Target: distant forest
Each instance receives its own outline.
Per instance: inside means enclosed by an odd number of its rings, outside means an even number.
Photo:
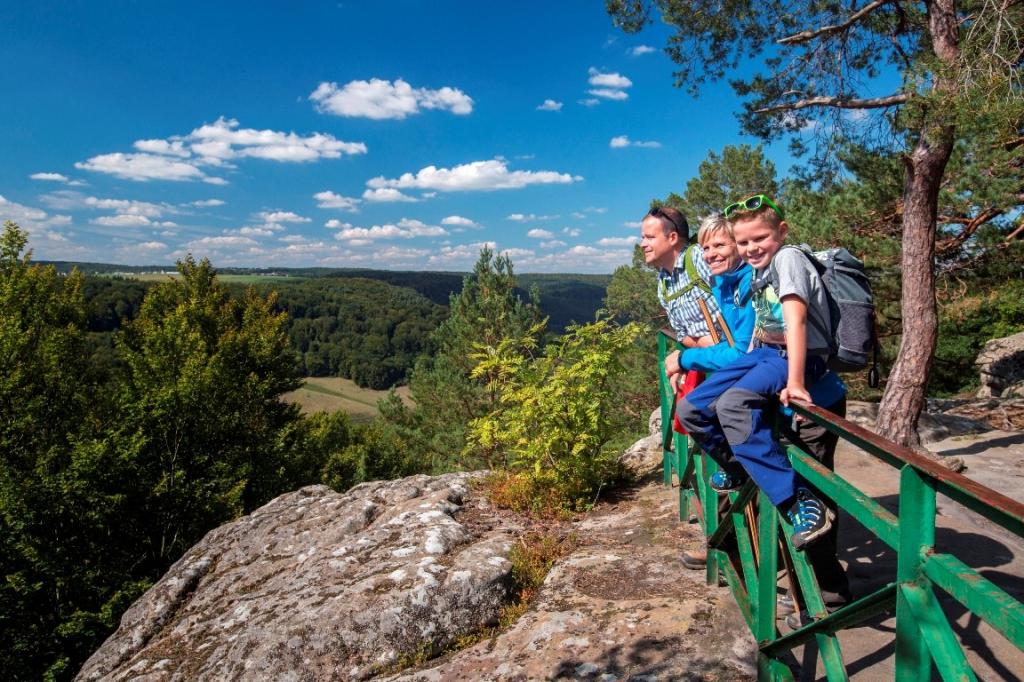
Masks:
[[[337,376],[355,381],[361,387],[383,389],[406,382],[417,356],[435,351],[429,345],[429,334],[445,319],[450,296],[461,293],[464,275],[458,273],[323,269],[226,269],[219,271],[233,294],[240,298],[250,282],[262,296],[277,291],[275,310],[288,312],[287,333],[298,373],[304,376]],[[59,272],[69,272],[76,266],[86,274],[83,291],[88,313],[87,326],[97,353],[113,362],[112,333],[138,315],[143,298],[155,282],[110,275],[170,270],[159,266],[133,267],[101,264],[54,262]],[[548,330],[560,335],[569,324],[590,322],[603,303],[610,275],[532,275],[518,275],[517,293],[526,301],[531,290],[537,290],[542,315],[549,317]],[[233,276],[246,282],[230,282]]]

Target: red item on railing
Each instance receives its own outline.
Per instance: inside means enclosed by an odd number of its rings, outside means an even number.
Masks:
[[[685,375],[683,380],[678,386],[674,403],[677,404],[680,399],[693,390],[704,380],[706,374],[693,370],[688,370]],[[673,428],[675,432],[682,434],[688,433],[678,420],[674,409],[673,409]]]

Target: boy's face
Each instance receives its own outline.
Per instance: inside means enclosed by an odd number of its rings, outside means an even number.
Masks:
[[[755,269],[762,269],[768,266],[775,254],[785,243],[788,227],[784,221],[775,226],[761,215],[756,215],[748,217],[741,217],[732,224],[737,247],[740,255],[745,260]]]
[[[646,263],[653,267],[671,270],[675,263],[680,246],[680,238],[677,232],[671,231],[666,236],[661,218],[654,216],[648,216],[642,222],[640,243]]]

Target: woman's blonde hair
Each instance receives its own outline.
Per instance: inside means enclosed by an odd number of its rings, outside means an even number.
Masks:
[[[697,234],[697,243],[704,247],[706,241],[714,234],[723,231],[727,233],[730,238],[734,239],[733,229],[731,224],[727,221],[722,213],[713,213],[703,219]]]

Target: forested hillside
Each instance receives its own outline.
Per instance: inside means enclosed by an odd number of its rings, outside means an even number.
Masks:
[[[427,338],[445,316],[445,309],[412,290],[362,278],[316,278],[294,283],[286,282],[258,286],[257,290],[266,295],[273,291],[277,293],[275,308],[288,314],[287,332],[291,349],[297,353],[298,372],[305,376],[335,376],[351,379],[363,388],[384,389],[405,381],[418,355],[433,352]]]
[[[315,269],[276,271],[281,276],[256,275],[238,268],[225,278],[227,290],[237,297],[243,296],[247,285],[254,285],[263,296],[276,291],[274,310],[287,313],[286,327],[298,374],[305,376],[335,376],[353,380],[363,388],[384,389],[406,382],[418,356],[434,352],[427,338],[446,316],[450,297],[461,292],[464,275],[428,272],[400,272],[365,270],[334,271],[314,277],[308,275]],[[591,322],[603,302],[609,275],[526,275],[520,277],[514,293],[523,299],[530,297],[528,291],[536,286],[541,314],[549,318],[548,329],[561,334],[569,324]],[[141,280],[117,276],[87,276],[82,283],[91,345],[106,357],[106,364],[112,364],[110,333],[137,316],[146,291],[161,277]],[[83,264],[87,271],[102,272],[114,267]]]

